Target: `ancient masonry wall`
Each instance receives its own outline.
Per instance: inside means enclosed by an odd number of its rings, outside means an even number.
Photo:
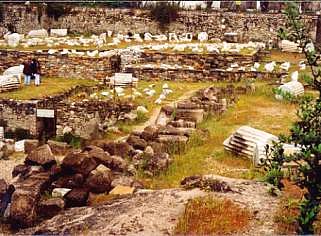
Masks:
[[[194,67],[196,69],[207,69],[220,68],[220,69],[229,67],[231,64],[236,63],[240,66],[246,66],[253,65],[254,61],[258,61],[259,52],[252,55],[238,54],[219,54],[215,53],[211,54],[186,53],[172,53],[150,52],[146,52],[141,54],[141,59],[138,61],[141,63],[151,63],[162,64],[160,63],[171,64],[186,65]]]
[[[78,33],[83,33],[87,32],[98,33],[105,32],[108,30],[127,34],[128,32],[141,33],[147,32],[156,33],[161,33],[156,21],[152,19],[148,10],[128,9],[93,8],[75,7],[66,15],[61,17],[57,20],[52,19],[47,16],[44,9],[36,6],[30,6],[6,4],[4,12],[4,20],[0,27],[0,37],[9,27],[13,26],[18,33],[25,33],[36,28],[67,28],[69,32]],[[276,33],[278,28],[285,24],[285,19],[283,14],[266,14],[251,12],[253,13],[219,12],[189,11],[180,11],[178,19],[168,27],[168,32],[173,32],[180,33],[189,32],[196,33],[204,31],[208,32],[211,38],[222,38],[225,32],[238,32],[244,41],[255,40],[261,41],[276,40]],[[317,16],[305,15],[306,24],[310,26],[310,30],[313,37],[315,38],[317,21]]]
[[[131,104],[114,104],[110,101],[98,101],[76,102],[69,102],[61,101],[54,107],[41,105],[41,101],[24,101],[0,100],[0,124],[4,126],[6,130],[14,130],[18,128],[29,130],[31,135],[37,136],[39,132],[37,124],[37,109],[54,109],[56,116],[56,132],[58,135],[62,135],[63,129],[67,126],[73,129],[74,133],[82,137],[87,137],[87,127],[91,120],[95,119],[98,124],[109,120],[113,116],[117,119],[118,115],[130,112],[133,107]]]
[[[1,125],[7,128],[13,129],[18,128],[29,130],[32,135],[36,135],[37,130],[36,107],[36,103],[31,101],[27,102],[18,102],[10,100],[1,100],[0,103],[0,117]]]
[[[44,98],[41,100],[36,100],[16,101],[8,99],[4,99],[0,100],[0,126],[4,126],[8,130],[14,130],[18,128],[29,130],[32,136],[37,136],[39,131],[39,127],[37,124],[37,109],[47,109],[55,111],[56,126],[57,130],[56,131],[58,135],[62,134],[63,129],[67,126],[73,129],[77,135],[84,137],[86,136],[86,128],[88,124],[92,119],[96,119],[98,123],[101,123],[109,120],[113,115],[116,119],[121,115],[129,112],[135,107],[130,103],[126,102],[100,101],[87,101],[77,102],[69,101],[67,98],[81,92],[85,92],[90,93],[101,89],[101,85],[92,87],[76,86],[71,88],[63,93],[57,95]]]
[[[14,51],[0,50],[0,55],[2,59],[0,61],[0,73],[1,73],[8,68],[22,63],[29,58],[37,57],[41,65],[41,72],[43,76],[50,77],[80,78],[87,79],[100,79],[100,80],[112,75],[111,63],[109,57],[93,57],[75,56],[56,54],[49,54],[45,52],[38,52],[24,51],[26,52]],[[258,61],[258,54],[250,55],[233,55],[211,54],[188,54],[160,53],[148,52],[143,54],[138,63],[152,63],[159,64],[163,63],[185,65],[192,66],[197,70],[206,70],[229,67],[233,63],[237,63],[241,66],[246,66],[253,65],[254,61]],[[140,80],[146,77],[138,77]],[[201,77],[201,79],[206,79],[206,77]]]
[[[134,107],[130,104],[126,104],[114,103],[111,101],[89,101],[85,102],[72,102],[74,103],[66,102],[62,102],[58,103],[56,107],[57,121],[57,135],[62,135],[64,127],[69,127],[73,129],[74,134],[84,137],[88,137],[87,130],[88,132],[87,125],[94,119],[100,124],[107,122],[113,117],[117,119],[121,113],[126,113],[130,112]]]
[[[63,55],[59,54],[51,55],[47,53],[31,52],[27,52],[0,50],[0,74],[9,67],[21,64],[29,58],[36,57],[39,61],[41,65],[42,74],[48,77],[65,77],[72,78],[95,79],[104,79],[107,75],[111,76],[111,66],[110,61],[108,57],[87,57],[71,56],[67,54]]]
[[[174,69],[150,68],[136,68],[126,68],[126,72],[132,73],[135,77],[140,79],[149,81],[166,80],[175,80],[194,81],[192,82],[201,81],[209,81],[218,82],[222,81],[231,82],[238,82],[247,79],[252,79],[254,78],[262,80],[270,80],[274,78],[278,78],[287,73],[272,73],[264,72],[242,71],[225,71],[217,69],[205,70]]]

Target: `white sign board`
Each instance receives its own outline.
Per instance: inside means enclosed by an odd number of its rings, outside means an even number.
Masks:
[[[0,129],[0,140],[3,140],[4,138],[4,127],[1,126]]]
[[[55,117],[55,113],[54,110],[46,109],[37,109],[37,117],[49,118],[53,118]]]

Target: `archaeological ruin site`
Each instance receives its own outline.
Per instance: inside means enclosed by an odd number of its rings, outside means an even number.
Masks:
[[[316,1],[84,1],[0,1],[0,235],[306,235],[321,235],[321,3]]]

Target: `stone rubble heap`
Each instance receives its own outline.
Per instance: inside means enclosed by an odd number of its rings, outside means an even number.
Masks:
[[[83,206],[87,204],[88,197],[101,193],[108,193],[114,188],[119,185],[133,187],[141,187],[140,183],[136,182],[133,178],[128,176],[126,168],[126,161],[119,156],[112,155],[100,148],[95,146],[88,146],[82,150],[76,150],[70,151],[65,155],[61,161],[53,154],[52,150],[48,144],[36,147],[30,150],[30,145],[37,145],[36,141],[33,144],[29,141],[26,148],[29,152],[24,163],[15,167],[12,173],[14,179],[10,184],[12,192],[5,191],[4,196],[0,198],[1,206],[0,212],[7,216],[14,227],[28,227],[33,225],[41,218],[45,218],[53,216],[65,208]],[[11,198],[11,203],[9,204]]]

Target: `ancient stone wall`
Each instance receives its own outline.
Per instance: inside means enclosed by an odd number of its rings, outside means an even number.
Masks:
[[[7,129],[13,129],[20,128],[24,129],[29,130],[31,135],[36,135],[37,131],[36,114],[36,103],[31,101],[25,102],[20,102],[9,100],[1,100],[0,103],[0,120],[3,126]]]
[[[62,135],[64,127],[68,127],[72,128],[74,134],[83,137],[88,137],[88,124],[93,120],[100,124],[107,122],[113,118],[117,120],[121,113],[127,113],[131,111],[133,107],[131,104],[125,103],[115,103],[112,101],[98,101],[66,102],[62,101],[56,105],[57,125],[57,135]]]
[[[0,101],[0,124],[4,126],[7,130],[14,130],[18,128],[29,130],[31,135],[36,136],[39,134],[39,128],[37,124],[37,109],[51,109],[55,110],[56,130],[57,135],[62,135],[65,127],[73,128],[74,134],[84,137],[88,137],[88,126],[93,119],[97,120],[97,125],[107,121],[113,117],[117,120],[119,116],[129,112],[135,107],[129,103],[123,103],[108,101],[89,101],[83,102],[61,101],[57,103],[42,100],[34,101],[29,100],[27,101],[16,101],[4,99]]]
[[[21,64],[29,58],[36,58],[39,60],[41,67],[41,72],[44,76],[51,77],[83,78],[84,79],[104,79],[107,75],[111,76],[111,66],[110,61],[108,57],[87,57],[71,56],[67,54],[63,55],[55,54],[50,55],[50,54],[44,52],[12,51],[4,50],[0,50],[0,74],[9,67]]]
[[[145,52],[147,53],[142,53],[141,58],[139,61],[141,63],[151,63],[162,64],[160,63],[171,64],[186,65],[194,67],[196,69],[213,69],[220,68],[220,69],[229,67],[231,64],[236,63],[240,66],[246,66],[253,65],[254,62],[259,60],[256,54],[251,55],[233,54],[219,54],[215,53],[211,54],[186,53],[178,53],[180,52],[172,53],[150,52]]]
[[[26,33],[32,29],[41,28],[67,28],[69,32],[78,33],[83,33],[87,32],[98,33],[105,32],[109,30],[116,32],[125,33],[131,32],[140,33],[146,32],[157,33],[161,33],[157,23],[151,17],[148,10],[128,9],[95,8],[77,7],[73,7],[69,13],[55,20],[47,17],[44,8],[40,8],[36,6],[30,6],[6,4],[3,24],[5,28],[0,29],[2,32],[11,27],[19,33]],[[251,12],[218,12],[190,11],[180,11],[178,20],[169,26],[168,32],[174,32],[178,33],[191,32],[195,34],[204,31],[208,32],[211,38],[223,38],[224,32],[238,32],[244,41],[255,40],[261,41],[276,40],[276,32],[279,27],[285,24],[285,16],[279,13],[271,14],[266,14]],[[307,25],[310,26],[312,36],[315,37],[317,16],[305,15]]]
[[[175,80],[194,81],[192,82],[201,81],[208,81],[219,82],[223,81],[228,82],[238,82],[242,80],[255,78],[263,80],[270,80],[276,78],[280,78],[284,73],[271,73],[265,72],[243,71],[225,71],[217,69],[205,70],[173,69],[166,69],[158,68],[154,69],[144,68],[127,68],[126,71],[134,74],[134,76],[143,80],[151,81],[164,80]]]

